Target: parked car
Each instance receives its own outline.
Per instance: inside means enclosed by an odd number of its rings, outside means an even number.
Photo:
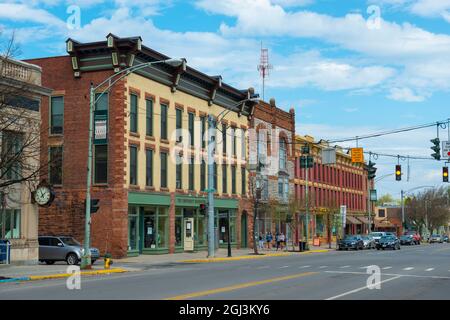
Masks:
[[[449,243],[449,236],[447,235],[443,235],[442,239],[443,237],[443,242]]]
[[[413,236],[414,235],[403,235],[399,238],[401,246],[402,245],[412,245],[416,244],[416,242]]]
[[[363,241],[364,248],[370,249],[374,249],[376,248],[376,244],[374,238],[372,236],[368,235],[363,235],[361,237]]]
[[[392,232],[385,232],[387,233],[384,235],[389,236],[397,237],[397,234],[396,234]]]
[[[341,239],[338,244],[338,249],[340,250],[347,249],[345,250],[353,249],[357,250],[361,249],[361,251],[364,247],[364,243],[362,237],[357,235],[348,235],[343,238],[345,239]]]
[[[405,235],[409,235],[413,236],[415,244],[416,244],[420,245],[421,239],[421,237],[419,233],[415,231],[408,231],[403,234]]]
[[[433,234],[429,239],[429,243],[443,243],[443,237],[441,235],[437,234]]]
[[[389,235],[387,236],[382,236],[377,244],[377,250],[381,250],[380,249],[384,250],[388,248],[392,248],[394,250],[399,249],[400,251],[400,242],[398,238]]]
[[[373,232],[369,234],[374,239],[375,243],[378,243],[381,237],[386,235],[386,232]]]
[[[68,236],[38,236],[39,248],[39,261],[44,262],[47,264],[53,264],[57,261],[66,261],[70,265],[74,265],[79,263],[84,252],[84,249],[80,243],[73,238]],[[96,248],[90,248],[91,254],[91,262],[93,265],[99,257],[99,250]]]

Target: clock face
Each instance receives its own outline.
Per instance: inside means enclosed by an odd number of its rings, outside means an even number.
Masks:
[[[35,193],[34,197],[37,204],[42,206],[48,204],[48,203],[50,200],[51,196],[51,192],[49,188],[44,186],[40,186],[35,192]]]

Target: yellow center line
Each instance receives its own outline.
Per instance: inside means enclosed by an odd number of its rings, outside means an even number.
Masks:
[[[195,292],[192,293],[165,298],[164,300],[181,300],[193,298],[210,295],[225,292],[246,288],[270,283],[288,280],[310,275],[316,274],[319,272],[306,272],[292,275],[273,278],[268,279],[264,280],[249,282],[236,285],[208,290]]]

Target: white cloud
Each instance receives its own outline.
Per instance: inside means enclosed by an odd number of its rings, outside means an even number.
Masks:
[[[389,98],[393,100],[399,101],[412,102],[420,102],[425,100],[425,97],[421,95],[417,95],[409,88],[392,88],[388,97]]]
[[[2,3],[0,6],[0,19],[3,19],[24,22],[22,21],[37,23],[54,27],[60,28],[65,26],[65,22],[55,16],[51,14],[47,11],[42,9],[33,8],[23,4],[7,3]]]
[[[450,10],[450,0],[419,0],[411,5],[410,10],[413,13],[421,16],[430,17],[435,17],[440,16],[444,13]]]

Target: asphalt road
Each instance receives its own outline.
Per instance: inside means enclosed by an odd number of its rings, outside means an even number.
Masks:
[[[374,250],[356,251],[335,251],[305,255],[295,255],[283,257],[270,257],[262,259],[211,263],[182,264],[178,263],[147,266],[140,266],[144,270],[122,274],[87,277],[81,277],[81,290],[67,290],[65,280],[51,280],[0,284],[0,300],[9,299],[222,299],[292,300],[303,299],[351,299],[355,300],[392,299],[412,300],[419,299],[450,299],[450,244],[433,244],[417,246],[402,246],[401,250],[378,251]],[[369,277],[366,267],[376,264],[381,270],[380,289],[369,289],[366,284]]]

